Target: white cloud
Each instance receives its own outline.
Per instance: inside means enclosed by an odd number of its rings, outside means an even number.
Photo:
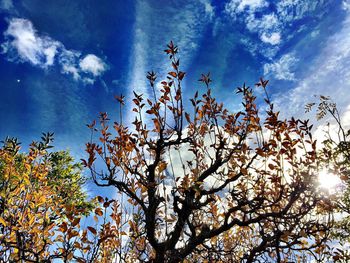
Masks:
[[[265,43],[271,44],[272,45],[276,45],[280,43],[281,41],[281,36],[279,32],[274,32],[270,34],[269,33],[263,32],[260,38],[261,38],[261,40]]]
[[[311,12],[315,11],[318,7],[324,6],[331,1],[321,0],[316,1],[304,0],[281,0],[281,1],[277,3],[277,11],[278,15],[285,23],[301,19]]]
[[[268,2],[261,0],[232,0],[231,2],[227,3],[225,7],[225,11],[234,19],[238,19],[237,14],[244,12],[246,13],[240,15],[240,18],[244,20],[246,27],[249,31],[254,33],[258,33],[263,44],[268,45],[276,46],[282,41],[281,36],[282,25],[280,21],[278,16],[274,12],[258,17],[256,15],[256,11],[260,11],[267,7],[268,7]],[[266,52],[262,52],[263,55],[269,57]]]
[[[347,11],[349,11],[350,9],[350,0],[343,0],[342,4],[342,8]]]
[[[280,23],[278,18],[276,14],[275,13],[272,13],[264,15],[260,21],[260,27],[266,30],[267,29],[274,29],[274,28],[279,26]]]
[[[245,22],[247,29],[251,32],[257,32],[259,29],[260,22],[256,17],[254,13],[249,13],[251,14],[247,14],[245,18]]]
[[[294,66],[298,60],[294,55],[289,53],[282,56],[278,61],[270,63],[265,64],[264,67],[264,75],[272,75],[275,79],[284,80],[295,80],[295,76],[294,74],[291,70]]]
[[[275,30],[279,28],[280,24],[278,18],[275,13],[271,13],[269,14],[263,15],[260,19],[255,17],[256,16],[252,13],[247,16],[246,21],[246,25],[248,30],[252,32],[266,31],[271,30]]]
[[[80,60],[79,65],[82,71],[86,72],[87,73],[92,73],[92,75],[96,77],[97,76],[101,75],[106,69],[106,64],[98,57],[92,54],[89,54],[84,57],[84,58]]]
[[[259,8],[268,6],[268,3],[264,0],[240,0],[239,7],[238,5],[238,10],[242,11],[246,8],[249,8],[251,10],[255,10]]]
[[[259,34],[260,36],[261,41],[266,44],[273,45],[278,45],[281,41],[281,35],[280,31],[282,26],[278,18],[275,13],[272,13],[264,15],[260,18],[257,18],[254,13],[251,13],[246,16],[245,21],[247,29],[251,32],[255,32]]]
[[[14,18],[9,21],[9,25],[7,29],[4,33],[5,42],[1,44],[2,49],[2,53],[6,54],[9,61],[18,62],[22,63],[27,62],[35,66],[46,69],[57,64],[61,68],[61,72],[65,74],[71,74],[75,80],[82,80],[86,83],[93,83],[96,77],[102,74],[107,68],[106,64],[98,57],[92,54],[87,55],[78,62],[81,55],[81,52],[66,49],[62,43],[47,36],[39,35],[30,20],[18,18]]]
[[[48,37],[39,37],[34,29],[32,24],[29,20],[21,19],[11,19],[8,29],[4,32],[4,36],[7,41],[2,45],[3,51],[10,55],[10,60],[14,60],[18,59],[23,62],[29,62],[33,64],[40,67],[45,68],[52,65],[55,56],[60,43],[55,41]]]
[[[250,12],[254,12],[257,10],[268,6],[268,3],[264,0],[232,0],[226,4],[225,7],[225,11],[232,16],[236,16],[236,14],[240,13],[246,10],[247,8],[249,11]]]
[[[332,1],[326,0],[311,1],[309,0],[279,0],[274,6],[274,8],[270,8],[270,1],[262,0],[230,0],[225,6],[225,13],[229,15],[234,21],[244,23],[246,27],[250,32],[255,33],[259,36],[261,43],[258,43],[258,52],[263,56],[267,58],[272,59],[279,49],[281,43],[286,42],[302,31],[302,27],[297,30],[291,30],[291,23],[304,18],[308,16],[320,18],[329,10],[329,3]],[[347,4],[350,0],[343,0],[343,7],[346,8]],[[247,47],[250,52],[254,55],[257,53],[255,49],[252,50]]]
[[[61,66],[61,72],[65,74],[72,74],[73,78],[76,80],[80,79],[79,69],[77,63],[78,60],[81,54],[81,53],[77,51],[67,50],[66,49],[62,51],[59,57],[59,61],[58,62]]]

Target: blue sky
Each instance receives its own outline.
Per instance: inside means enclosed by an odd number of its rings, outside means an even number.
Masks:
[[[25,144],[40,137],[41,132],[55,132],[57,149],[71,149],[74,154],[80,157],[85,144],[89,139],[89,132],[85,125],[97,117],[99,112],[106,111],[113,117],[117,115],[117,105],[113,99],[114,95],[122,93],[130,97],[133,90],[148,95],[150,90],[145,77],[146,71],[155,70],[160,77],[169,70],[166,57],[163,53],[165,45],[172,39],[179,47],[182,67],[187,73],[184,90],[188,97],[201,87],[197,80],[201,73],[211,72],[214,94],[229,107],[235,109],[239,103],[239,98],[235,96],[234,89],[244,82],[252,86],[261,76],[270,80],[270,92],[276,104],[285,115],[302,114],[305,103],[313,99],[314,94],[331,95],[343,112],[349,111],[350,99],[350,0],[229,0],[225,1],[203,0],[172,1],[158,0],[141,1],[81,0],[42,1],[38,0],[0,0],[0,137],[17,136]],[[126,118],[131,112],[125,111]]]

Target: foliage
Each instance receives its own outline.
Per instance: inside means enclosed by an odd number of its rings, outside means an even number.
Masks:
[[[40,161],[45,163],[47,166],[47,175],[48,185],[54,189],[57,193],[65,204],[73,204],[76,206],[83,208],[93,208],[91,202],[88,202],[86,192],[82,191],[86,182],[86,178],[82,176],[82,165],[74,161],[67,151],[62,151],[46,152],[53,147],[49,144],[53,141],[53,134],[48,133],[43,135],[40,142],[33,142],[30,149],[30,153],[37,151],[41,159]],[[3,144],[3,150],[13,154],[14,161],[13,165],[19,169],[23,168],[23,163],[26,156],[19,152],[20,148],[20,144],[16,138],[6,138]],[[0,173],[3,173],[2,167],[4,164],[2,159],[0,159]]]
[[[314,102],[307,104],[305,108],[307,112],[316,107],[316,116],[318,120],[320,120],[330,116],[325,133],[326,138],[323,142],[322,154],[324,161],[324,165],[329,172],[336,174],[340,177],[342,184],[338,186],[338,191],[334,193],[337,206],[334,212],[338,212],[341,218],[337,220],[332,230],[332,237],[335,242],[339,241],[341,246],[350,242],[350,130],[346,130],[342,122],[341,115],[336,104],[329,97],[321,95],[318,102]],[[333,259],[337,261],[348,262],[350,259],[350,254],[347,250],[347,248],[343,249],[340,247],[333,250]]]
[[[89,201],[82,189],[84,181],[81,174],[80,165],[74,163],[72,158],[67,152],[56,152],[48,153],[52,139],[52,134],[45,134],[40,142],[31,144],[28,154],[19,153],[20,148],[17,139],[6,139],[0,152],[0,262],[50,262],[55,259],[61,259],[65,262],[75,259],[79,262],[98,262],[102,253],[108,253],[108,244],[114,239],[104,236],[114,230],[106,221],[106,217],[101,219],[102,215],[106,215],[105,211],[110,205],[116,207],[113,202],[99,198],[100,206],[95,200]],[[94,227],[80,228],[80,219],[89,214],[92,209],[96,212],[95,220],[101,223],[99,233]],[[104,246],[100,246],[101,238],[106,240]]]
[[[177,47],[171,42],[165,51],[169,57],[172,69],[161,83],[161,90],[157,91],[156,74],[150,71],[147,77],[154,95],[153,99],[135,93],[133,110],[136,114],[132,127],[125,126],[122,120],[111,125],[106,112],[100,115],[99,142],[87,142],[88,159],[82,163],[91,170],[96,185],[117,187],[122,207],[120,217],[121,230],[127,234],[127,241],[120,240],[119,257],[132,261],[173,262],[260,262],[273,261],[278,262],[315,260],[322,261],[328,249],[326,244],[331,226],[334,203],[317,188],[317,175],[323,160],[316,148],[308,121],[293,118],[286,120],[280,119],[266,91],[268,81],[261,79],[255,89],[262,89],[265,94],[266,114],[259,113],[253,89],[245,86],[238,88],[237,93],[242,96],[242,111],[232,113],[212,96],[210,74],[203,75],[200,79],[208,90],[201,96],[197,92],[191,100],[192,111],[185,111],[182,86],[185,74],[180,68]],[[116,97],[122,110],[124,103],[124,97]],[[105,167],[105,171],[96,170],[102,163]],[[94,123],[89,126],[94,133],[97,129]]]

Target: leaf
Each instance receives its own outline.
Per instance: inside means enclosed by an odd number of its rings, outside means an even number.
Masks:
[[[190,117],[190,116],[186,111],[185,115],[187,122],[189,122],[190,123],[191,122]]]
[[[161,162],[158,167],[158,169],[159,173],[163,172],[166,168],[167,167],[167,163],[165,162]]]
[[[7,225],[5,221],[1,216],[0,218],[0,223],[6,227]]]
[[[153,122],[154,120],[154,125],[157,132],[161,131],[160,130],[160,124],[158,119],[154,119]]]
[[[60,231],[64,233],[67,231],[68,227],[67,228],[67,224],[68,223],[64,222],[60,225]]]
[[[177,65],[173,62],[172,61],[172,65],[175,70],[179,69],[178,68]]]
[[[79,232],[75,230],[74,230],[68,233],[68,239],[70,239],[74,237],[79,235]]]
[[[30,226],[33,224],[35,220],[35,216],[29,215],[27,216],[30,218],[28,224]]]
[[[169,75],[173,77],[176,77],[177,75],[177,73],[175,72],[168,72]]]
[[[122,96],[115,95],[115,99],[121,104],[124,105],[125,104],[124,100],[125,96],[121,95]]]
[[[81,249],[82,248],[79,242],[74,242],[73,246],[78,249]]]
[[[242,167],[241,170],[240,170],[243,175],[247,175],[248,174],[248,170],[247,169]]]
[[[179,80],[182,80],[184,77],[186,73],[185,72],[181,72],[181,70],[178,75]]]
[[[103,212],[101,208],[96,208],[95,210],[95,214],[99,216],[102,216],[103,214]]]
[[[312,108],[316,103],[309,103],[305,105],[305,113],[306,113],[310,112]]]
[[[87,228],[93,235],[97,235],[97,232],[95,228],[88,226]]]
[[[73,228],[74,227],[79,224],[80,220],[80,218],[75,218],[72,223]]]
[[[103,203],[104,203],[104,198],[102,196],[98,196],[96,197],[98,201],[98,202]]]

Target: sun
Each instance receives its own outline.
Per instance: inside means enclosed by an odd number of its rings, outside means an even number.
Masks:
[[[319,184],[321,188],[330,190],[334,189],[342,184],[342,182],[340,178],[337,175],[330,172],[326,170],[322,170],[318,175]]]

